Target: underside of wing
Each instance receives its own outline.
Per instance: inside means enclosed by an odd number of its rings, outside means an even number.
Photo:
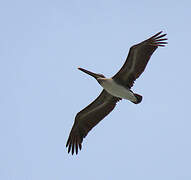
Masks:
[[[121,84],[122,84],[127,87],[130,88],[132,87],[134,82],[142,73],[146,67],[147,64],[151,56],[154,52],[159,46],[166,46],[164,45],[168,43],[166,41],[167,39],[163,37],[167,35],[165,34],[160,34],[163,32],[161,31],[150,38],[138,44],[131,47],[128,55],[126,60],[124,64],[120,70],[117,74],[113,76],[113,79]]]
[[[66,147],[68,147],[68,153],[71,151],[73,155],[75,150],[76,154],[78,153],[78,149],[80,149],[81,151],[82,146],[82,142],[85,137],[91,129],[95,126],[106,116],[113,110],[116,105],[116,103],[121,99],[111,95],[104,90],[103,90],[99,96],[98,98],[85,108],[78,113],[77,114],[75,118],[75,121],[71,131],[67,142]]]

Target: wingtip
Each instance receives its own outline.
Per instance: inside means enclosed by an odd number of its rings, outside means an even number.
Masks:
[[[69,145],[68,149],[68,153],[70,153],[71,147],[71,145]]]
[[[162,30],[157,33],[157,34],[161,34],[163,31]]]
[[[164,31],[160,31],[157,33],[152,37],[156,37],[162,33]]]
[[[149,40],[151,44],[150,45],[158,47],[163,47],[167,44],[169,43],[165,42],[169,39],[165,38],[162,37],[164,37],[168,34],[164,33],[166,34],[160,34],[164,31],[161,31],[155,34],[155,35],[148,39],[148,42]]]
[[[81,150],[82,149],[82,145],[80,143],[79,145],[79,149]]]
[[[81,145],[82,141],[81,139],[80,142],[77,142],[77,139],[73,138],[70,136],[69,137],[66,144],[66,148],[69,148],[67,150],[69,155],[70,152],[72,155],[76,154],[77,155],[80,149],[81,151],[82,148],[82,143]]]
[[[163,33],[163,31],[159,31],[158,33],[155,34],[150,39],[156,38],[157,39],[163,37],[167,35],[166,33],[165,34],[162,34]],[[162,35],[161,34],[162,34]]]

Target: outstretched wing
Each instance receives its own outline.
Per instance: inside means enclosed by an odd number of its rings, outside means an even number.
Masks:
[[[77,155],[79,148],[81,151],[82,145],[83,138],[85,138],[89,131],[95,126],[106,116],[113,110],[116,105],[116,103],[121,99],[111,95],[104,90],[103,90],[97,99],[95,100],[89,105],[78,113],[77,114],[75,118],[75,121],[70,133],[68,140],[66,144],[66,147],[68,147],[68,153],[71,151],[73,155],[74,151],[75,151]]]
[[[128,55],[124,64],[117,74],[116,73],[113,77],[114,80],[127,87],[130,88],[132,87],[135,80],[141,75],[145,68],[151,56],[156,49],[160,46],[165,46],[165,44],[167,44],[166,40],[168,39],[162,37],[166,36],[166,34],[161,34],[162,32],[163,31],[159,32],[150,38],[138,44],[131,47]]]

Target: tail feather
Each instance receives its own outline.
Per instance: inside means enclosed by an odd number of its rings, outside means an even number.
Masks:
[[[138,94],[135,94],[134,92],[134,94],[137,99],[137,101],[132,103],[139,104],[142,100],[142,96]]]

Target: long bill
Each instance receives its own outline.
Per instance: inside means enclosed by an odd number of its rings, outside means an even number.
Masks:
[[[100,74],[97,74],[82,68],[78,68],[78,69],[87,74],[95,78],[96,79],[100,77]]]

